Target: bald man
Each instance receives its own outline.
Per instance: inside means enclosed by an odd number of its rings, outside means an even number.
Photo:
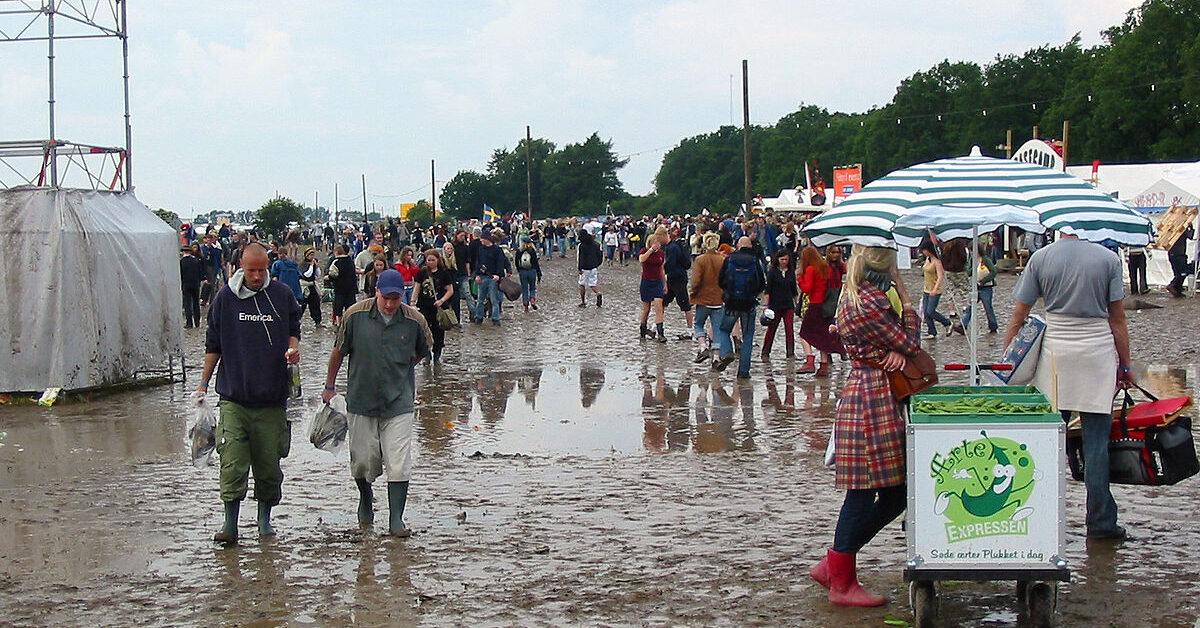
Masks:
[[[261,244],[252,243],[243,250],[240,268],[213,299],[208,315],[204,365],[197,395],[201,400],[207,392],[212,374],[218,363],[216,390],[219,396],[220,419],[217,430],[217,450],[220,457],[220,493],[224,508],[224,524],[214,537],[219,544],[234,544],[238,537],[237,523],[241,502],[247,493],[248,475],[253,470],[255,499],[258,506],[258,526],[260,538],[274,535],[270,522],[271,509],[280,502],[282,479],[280,459],[288,454],[290,447],[290,431],[285,415],[289,391],[288,365],[299,363],[300,307],[291,289],[280,282],[272,282],[267,273],[268,253]]]

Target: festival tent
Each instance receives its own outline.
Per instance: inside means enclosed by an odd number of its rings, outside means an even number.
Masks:
[[[136,199],[133,193],[23,186],[0,191],[0,252],[5,260],[3,288],[0,297],[0,343],[6,352],[0,363],[0,391],[39,391],[53,386],[71,390],[111,385],[146,370],[163,368],[179,351],[182,310],[178,260],[179,240],[174,230]]]

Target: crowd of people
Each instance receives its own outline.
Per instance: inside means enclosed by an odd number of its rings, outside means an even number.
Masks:
[[[322,397],[329,403],[344,359],[349,359],[347,401],[352,474],[360,492],[359,523],[373,523],[373,480],[387,473],[390,534],[407,535],[402,518],[411,474],[415,366],[426,359],[439,363],[448,331],[470,323],[501,325],[504,300],[520,298],[523,311],[537,310],[544,262],[575,258],[580,307],[604,307],[599,275],[604,265],[639,263],[639,338],[665,344],[667,308],[674,303],[686,325],[679,339],[695,342],[696,361],[719,373],[737,361],[737,379],[751,378],[757,325],[765,326],[758,359],[768,362],[781,334],[786,359],[798,361],[797,372],[827,378],[835,355],[850,364],[835,416],[836,485],[847,492],[828,553],[810,572],[836,605],[875,606],[885,600],[862,589],[857,580],[855,554],[905,508],[904,422],[902,406],[892,397],[885,372],[900,369],[926,339],[963,332],[975,303],[969,303],[970,269],[978,267],[975,302],[983,305],[989,334],[1000,330],[992,304],[999,251],[988,237],[973,251],[964,241],[922,243],[922,302],[914,303],[899,274],[895,249],[812,245],[790,219],[701,217],[678,218],[467,221],[429,228],[390,219],[339,233],[330,227],[278,234],[265,244],[261,234],[216,230],[183,242],[180,264],[186,327],[198,327],[202,306],[209,305],[201,397],[219,362],[216,387],[223,405],[218,433],[225,521],[215,540],[236,542],[238,505],[247,493],[247,473],[253,468],[260,534],[271,535],[270,509],[279,499],[279,458],[286,453],[283,412],[287,397],[287,365],[297,363],[301,316],[307,309],[315,327],[323,327],[322,302],[330,302],[336,334]],[[1095,538],[1122,539],[1104,463],[1110,409],[1094,391],[1130,378],[1128,341],[1121,307],[1124,291],[1119,258],[1099,246],[1065,238],[1033,253],[1016,289],[1017,306],[1007,333],[1011,340],[1038,298],[1045,301],[1049,328],[1045,339],[1062,355],[1071,355],[1082,376],[1072,385],[1052,382],[1063,415],[1080,412],[1084,427],[1088,535]],[[944,293],[957,321],[937,311]]]

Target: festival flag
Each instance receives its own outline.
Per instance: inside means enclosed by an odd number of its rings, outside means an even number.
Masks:
[[[488,205],[489,204],[483,203],[483,220],[485,221],[490,220],[494,221],[498,221],[502,218],[495,210]]]

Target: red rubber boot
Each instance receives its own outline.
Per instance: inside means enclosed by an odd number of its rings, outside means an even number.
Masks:
[[[810,570],[810,576],[819,584],[828,590],[831,587],[828,560],[828,554]]]
[[[856,567],[856,554],[841,553],[829,549],[827,556],[830,578],[829,600],[833,605],[856,607],[874,607],[886,604],[886,597],[872,594],[864,590],[857,580]]]

